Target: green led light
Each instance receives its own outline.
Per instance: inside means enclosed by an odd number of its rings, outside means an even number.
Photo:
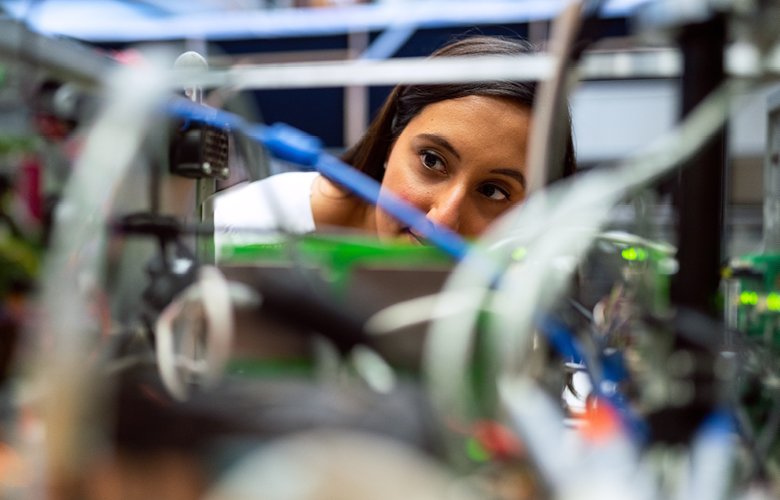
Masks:
[[[758,293],[754,292],[745,291],[740,294],[740,299],[742,304],[751,305],[756,305],[758,302]]]
[[[776,311],[780,310],[780,295],[774,293],[770,293],[767,297],[766,302],[767,308],[771,310]]]
[[[478,462],[485,462],[490,460],[491,456],[489,452],[480,442],[476,437],[472,437],[467,440],[466,446],[466,450],[467,454],[473,461]]]
[[[627,248],[622,251],[622,257],[625,259],[630,261],[637,260],[638,256],[638,253],[636,249],[632,248]]]
[[[518,261],[522,259],[527,253],[527,249],[524,247],[519,247],[513,251],[511,258],[514,260]]]

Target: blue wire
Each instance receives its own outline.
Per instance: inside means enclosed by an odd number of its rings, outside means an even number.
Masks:
[[[537,324],[552,346],[563,358],[584,365],[593,383],[593,391],[599,398],[612,406],[621,418],[622,423],[636,441],[644,442],[648,439],[650,434],[648,426],[617,394],[606,394],[601,387],[602,379],[597,379],[586,361],[588,359],[584,353],[585,349],[565,324],[549,316],[544,317],[537,317]],[[604,372],[603,364],[600,372]],[[598,363],[599,358],[593,360]]]
[[[699,435],[705,436],[711,439],[720,437],[729,436],[738,431],[739,427],[737,418],[729,408],[725,407],[718,407],[711,412],[700,424],[698,430]]]
[[[425,213],[388,191],[380,192],[381,183],[331,156],[326,154],[321,154],[315,168],[328,178],[339,184],[347,186],[358,196],[368,202],[379,206],[384,210],[432,243],[459,260],[463,259],[469,251],[469,244],[462,238],[455,233],[440,226],[436,225],[427,218]]]

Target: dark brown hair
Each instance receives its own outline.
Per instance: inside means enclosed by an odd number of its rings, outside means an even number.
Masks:
[[[428,85],[400,85],[395,87],[360,141],[342,156],[344,161],[381,182],[384,172],[383,166],[393,145],[408,123],[428,105],[441,101],[475,95],[507,98],[532,109],[536,90],[536,82],[524,81],[493,81],[465,83]],[[533,47],[527,42],[501,37],[475,36],[457,41],[434,52],[430,57],[517,55],[534,53]],[[567,113],[568,130],[563,172],[564,177],[572,174],[576,169],[570,119]]]

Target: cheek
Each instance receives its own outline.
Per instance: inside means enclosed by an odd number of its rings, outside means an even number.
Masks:
[[[492,212],[476,216],[472,220],[474,225],[467,236],[481,236],[483,232],[487,230],[494,222],[508,212],[514,209],[523,203],[522,201],[506,207],[496,212]]]
[[[383,193],[388,191],[427,214],[427,200],[428,196],[424,185],[417,179],[410,178],[408,170],[391,166],[388,166],[387,172],[383,180],[381,189]],[[376,215],[377,232],[380,238],[387,237],[393,237],[399,235],[404,226],[398,222],[385,211],[378,209]]]
[[[386,237],[394,237],[400,234],[403,227],[404,226],[389,214],[377,206],[376,217],[376,221],[377,233],[380,239],[386,239]],[[380,199],[385,192],[391,192],[396,196],[403,199],[405,201],[409,202],[407,190],[403,189],[399,190],[389,188],[385,182],[383,182],[381,190]]]
[[[470,205],[468,209],[464,210],[461,222],[460,231],[461,235],[469,237],[476,237],[480,236],[487,230],[489,226],[509,210],[513,209],[516,205],[507,206],[501,209],[487,209],[487,210],[475,203],[474,205]]]
[[[475,238],[481,236],[493,220],[477,217],[466,217],[462,219],[461,226],[459,229],[459,233],[464,237]]]
[[[412,168],[407,165],[396,165],[389,165],[382,186],[382,191],[390,191],[404,200],[422,210],[427,211],[426,204],[430,195],[430,186],[428,186],[425,179],[417,176]]]

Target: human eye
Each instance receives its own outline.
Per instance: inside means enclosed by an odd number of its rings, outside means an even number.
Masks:
[[[428,150],[422,150],[419,154],[422,164],[427,169],[443,173],[446,173],[446,168],[443,159],[436,153],[432,151]]]
[[[478,191],[490,199],[496,201],[509,201],[510,197],[509,193],[505,190],[499,187],[492,184],[487,184],[480,187]]]

